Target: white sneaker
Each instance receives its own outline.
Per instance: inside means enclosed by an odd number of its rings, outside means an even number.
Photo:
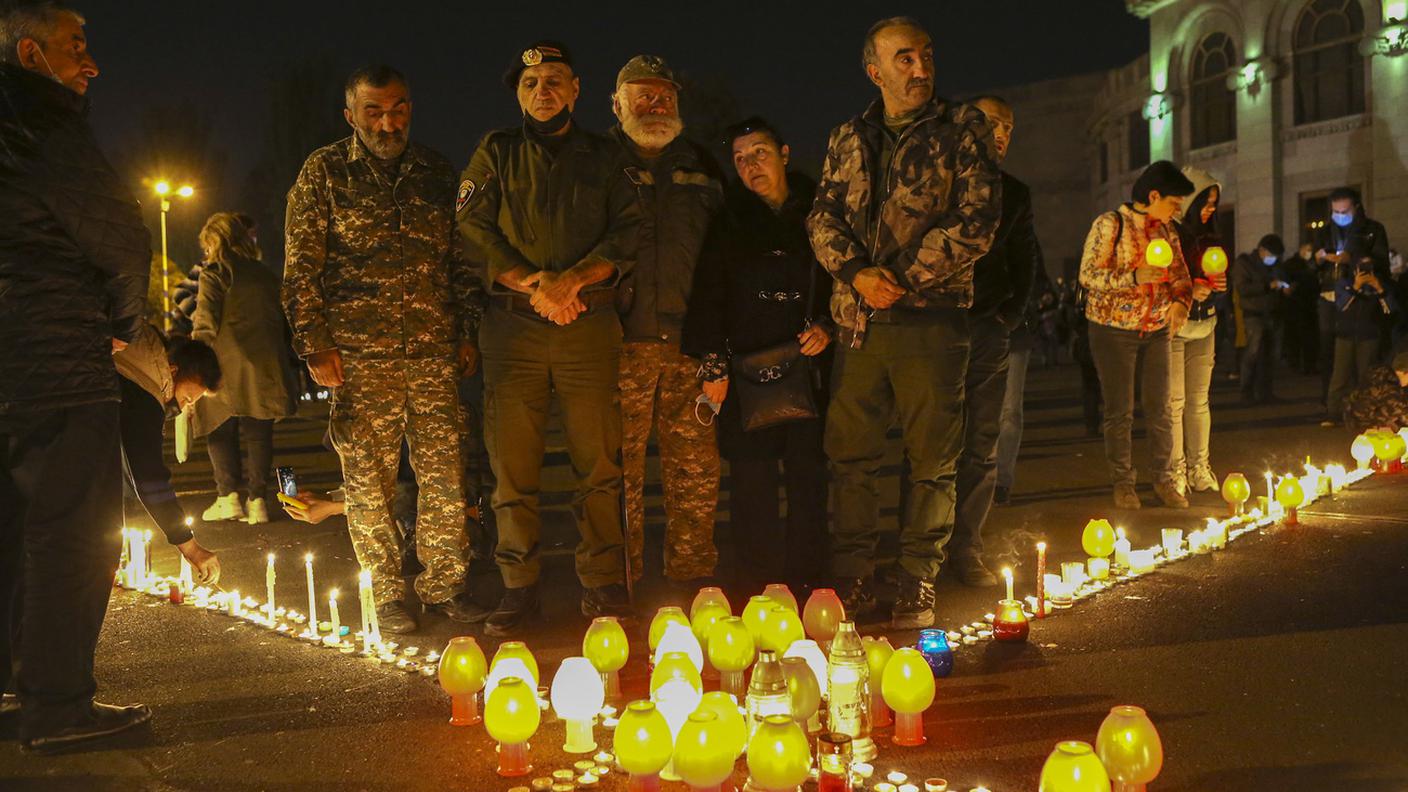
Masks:
[[[269,517],[265,499],[261,498],[250,498],[246,505],[247,519],[248,524],[253,525],[265,524],[269,522]]]
[[[1219,487],[1218,480],[1208,465],[1200,465],[1192,469],[1191,476],[1191,484],[1194,491],[1201,492],[1216,491]]]
[[[214,503],[203,512],[202,519],[206,522],[213,522],[229,520],[245,520],[245,513],[240,501],[240,495],[236,491],[227,495],[218,497]]]

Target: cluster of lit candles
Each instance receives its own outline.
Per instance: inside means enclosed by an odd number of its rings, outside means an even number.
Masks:
[[[1228,474],[1221,489],[1232,515],[1197,530],[1162,529],[1159,545],[1134,550],[1125,532],[1101,518],[1089,521],[1081,537],[1088,561],[1061,563],[1060,574],[1046,574],[1046,543],[1037,544],[1036,594],[1018,600],[1011,569],[1003,569],[1007,593],[995,612],[956,631],[922,629],[915,647],[893,648],[887,638],[861,637],[832,589],[816,589],[802,608],[784,584],[771,584],[736,614],[719,588],[701,588],[688,610],[670,605],[657,611],[648,629],[649,696],[617,708],[621,698],[619,674],[631,654],[627,633],[613,617],[595,619],[584,635],[582,655],[564,659],[548,687],[541,687],[538,662],[523,642],[502,642],[490,662],[472,636],[455,637],[440,653],[383,641],[377,624],[369,570],[359,574],[361,630],[341,625],[336,588],[329,592],[327,621],[319,622],[311,555],[304,556],[308,597],[307,615],[275,604],[275,555],[268,554],[265,601],[193,585],[190,566],[182,559],[179,577],[164,578],[151,573],[151,532],[123,528],[124,548],[117,584],[173,602],[222,613],[297,639],[437,678],[452,702],[452,726],[483,725],[499,744],[497,772],[511,778],[532,773],[528,744],[549,708],[566,724],[565,752],[595,755],[554,776],[535,779],[533,788],[592,787],[613,770],[626,773],[631,792],[655,791],[661,779],[685,781],[696,792],[719,791],[745,755],[752,791],[793,790],[810,777],[822,792],[870,788],[875,792],[918,792],[921,786],[897,770],[875,780],[873,730],[893,726],[891,741],[902,748],[925,744],[922,716],[934,701],[936,680],[952,672],[954,648],[988,640],[1025,642],[1031,621],[1182,558],[1224,549],[1231,540],[1278,521],[1294,526],[1298,509],[1380,471],[1401,471],[1408,449],[1408,428],[1396,435],[1357,438],[1351,450],[1358,467],[1305,465],[1305,476],[1266,474],[1267,491],[1250,510],[1251,486],[1241,473]],[[1060,742],[1043,767],[1041,789],[1061,792],[1136,787],[1156,777],[1163,760],[1157,734],[1141,709],[1114,707],[1094,743]],[[595,727],[613,731],[613,754],[597,750]],[[946,780],[924,779],[924,792],[948,792]],[[717,689],[705,691],[705,680],[717,680]]]

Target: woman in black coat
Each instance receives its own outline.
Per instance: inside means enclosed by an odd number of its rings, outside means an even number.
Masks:
[[[764,120],[753,118],[731,128],[726,136],[740,180],[727,189],[725,209],[712,226],[696,276],[682,337],[683,351],[702,360],[703,390],[711,402],[723,405],[717,420],[720,451],[730,464],[730,515],[737,584],[746,591],[774,581],[805,588],[818,582],[827,564],[827,468],[822,442],[832,332],[828,309],[831,280],[815,260],[803,222],[814,197],[815,184],[802,175],[786,173],[789,148]],[[795,340],[810,364],[813,394],[820,416],[750,431],[744,429],[738,398],[728,385],[732,358]],[[779,485],[785,485],[787,510],[782,518]]]

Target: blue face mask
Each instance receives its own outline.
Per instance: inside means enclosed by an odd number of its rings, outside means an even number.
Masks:
[[[1353,222],[1354,218],[1353,212],[1332,212],[1331,217],[1332,221],[1339,227],[1347,227]]]
[[[1263,262],[1266,266],[1270,266],[1274,265],[1277,261],[1277,257],[1275,255],[1263,257]]]

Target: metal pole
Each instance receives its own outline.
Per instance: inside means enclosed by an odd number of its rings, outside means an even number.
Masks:
[[[167,226],[166,222],[167,214],[170,208],[170,202],[163,197],[160,206],[160,226],[162,257],[162,282],[163,324],[164,330],[168,333],[172,330],[171,315],[171,301],[169,281],[169,264],[167,242]]]

